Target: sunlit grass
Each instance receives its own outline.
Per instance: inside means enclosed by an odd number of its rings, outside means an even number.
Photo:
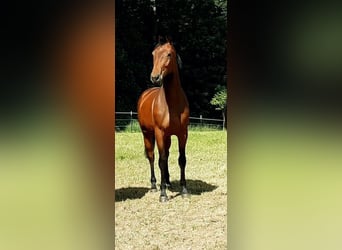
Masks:
[[[148,161],[144,155],[143,137],[141,133],[117,133],[115,139],[115,184],[116,190],[115,219],[116,235],[115,239],[116,249],[190,249],[227,249],[227,243],[226,239],[227,197],[227,135],[226,131],[204,132],[190,131],[186,152],[187,158],[186,176],[189,190],[192,194],[190,199],[182,199],[179,195],[179,184],[180,172],[178,164],[178,145],[176,136],[172,138],[169,161],[170,180],[174,186],[172,190],[167,191],[170,200],[166,203],[159,203],[159,192],[155,193],[149,192],[150,182],[150,173]],[[156,158],[155,167],[157,183],[160,184],[160,174],[158,164],[158,153],[155,149]]]
[[[227,135],[225,131],[207,132],[196,132],[190,131],[186,151],[187,158],[186,177],[190,179],[196,178],[207,179],[214,175],[219,178],[225,178],[226,174],[226,166],[227,150],[226,141]],[[116,174],[115,180],[116,182],[116,187],[124,186],[132,183],[149,186],[150,173],[148,161],[144,155],[143,135],[140,133],[116,133],[115,152]],[[173,136],[170,150],[169,165],[171,180],[179,180],[178,153],[178,146],[177,137]],[[156,174],[157,180],[160,180],[158,163],[158,152],[156,147],[155,152],[156,157],[155,164]],[[210,171],[220,169],[223,171],[218,172]]]

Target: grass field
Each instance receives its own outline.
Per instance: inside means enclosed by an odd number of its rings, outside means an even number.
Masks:
[[[148,161],[144,155],[143,139],[141,133],[116,133],[115,138],[115,194],[116,198],[115,209],[115,249],[205,249],[227,249],[227,133],[223,131],[200,132],[190,131],[187,148],[187,162],[186,173],[187,185],[192,197],[183,200],[179,194],[180,189],[179,184],[180,173],[178,165],[177,138],[173,137],[170,151],[169,164],[170,178],[173,189],[166,191],[170,199],[167,203],[159,203],[159,192],[149,192],[150,182],[150,173]],[[157,184],[160,184],[160,173],[158,165],[158,154],[156,150],[155,172],[156,171]]]

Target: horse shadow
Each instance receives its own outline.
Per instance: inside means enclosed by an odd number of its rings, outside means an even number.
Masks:
[[[128,199],[141,199],[146,193],[150,191],[150,188],[142,187],[129,187],[125,188],[115,189],[115,202],[124,201]],[[186,180],[187,184],[187,188],[191,195],[199,195],[205,192],[210,192],[216,189],[218,186],[210,184],[200,180],[194,180],[188,179]],[[171,185],[168,189],[173,192],[179,192],[176,196],[180,195],[181,186],[180,185],[180,181],[178,180],[173,180],[175,181],[171,181]]]
[[[149,188],[141,187],[129,187],[125,188],[115,189],[115,202],[120,201],[124,201],[128,199],[139,199],[143,197],[150,189]]]
[[[189,191],[191,195],[200,195],[205,192],[211,192],[217,188],[218,186],[210,184],[206,182],[200,180],[196,180],[188,179],[186,181],[188,191]],[[179,180],[173,180],[175,181],[171,181],[171,187],[169,187],[169,190],[173,192],[180,192],[181,189],[180,182]]]

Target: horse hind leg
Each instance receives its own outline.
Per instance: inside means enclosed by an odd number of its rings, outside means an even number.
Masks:
[[[155,139],[153,134],[144,134],[145,153],[145,155],[149,161],[151,174],[151,180],[150,178],[151,184],[151,190],[152,192],[156,192],[157,191],[156,180],[154,169],[154,160],[155,158],[154,153]]]
[[[180,136],[178,137],[179,145],[179,155],[178,162],[180,169],[180,183],[182,190],[181,189],[181,194],[183,198],[191,196],[187,189],[186,184],[185,174],[186,160],[185,148],[187,139],[187,134],[183,135],[185,136]]]
[[[185,171],[186,161],[185,150],[180,150],[180,154],[178,160],[178,161],[180,168],[181,173],[180,180],[180,184],[182,189],[181,194],[183,198],[189,196],[189,193],[186,186]]]

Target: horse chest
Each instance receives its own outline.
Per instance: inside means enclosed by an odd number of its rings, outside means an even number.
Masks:
[[[156,99],[154,105],[154,117],[157,124],[160,124],[160,128],[168,131],[174,133],[187,126],[187,121],[186,117],[188,116],[188,109],[185,101],[177,95],[177,98],[171,99],[173,98],[167,98],[163,95],[159,95]]]
[[[171,132],[174,130],[178,130],[181,126],[181,122],[180,115],[179,113],[175,113],[169,112],[170,111],[166,109],[164,110],[160,110],[160,111],[155,113],[154,116],[154,117],[156,124],[159,124],[159,127],[164,130]]]

